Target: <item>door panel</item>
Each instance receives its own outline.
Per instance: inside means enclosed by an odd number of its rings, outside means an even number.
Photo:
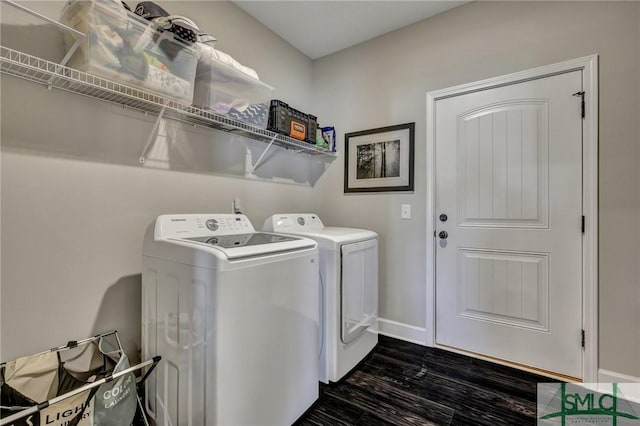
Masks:
[[[503,227],[547,227],[548,209],[548,110],[546,101],[524,101],[495,105],[458,117],[457,148],[459,226]]]
[[[377,321],[378,295],[377,240],[370,240],[361,242],[341,245],[341,260],[342,264],[341,273],[341,341],[347,345]]]
[[[443,99],[436,102],[436,204],[436,217],[443,213],[450,218],[445,222],[436,221],[436,230],[448,232],[448,238],[436,238],[436,343],[486,355],[574,377],[581,377],[582,357],[580,334],[582,326],[582,237],[580,226],[582,211],[582,123],[579,100],[571,95],[581,89],[582,77],[581,70]]]
[[[491,321],[499,324],[510,325],[548,331],[548,254],[479,250],[459,249],[458,284],[460,315],[470,318]]]

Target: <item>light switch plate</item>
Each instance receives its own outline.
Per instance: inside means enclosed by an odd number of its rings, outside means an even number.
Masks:
[[[410,219],[411,217],[411,205],[409,204],[404,204],[402,205],[401,206],[401,219]]]

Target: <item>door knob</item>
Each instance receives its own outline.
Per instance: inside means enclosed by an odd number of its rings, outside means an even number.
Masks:
[[[438,235],[440,239],[447,239],[448,235],[449,234],[445,231],[440,231]]]

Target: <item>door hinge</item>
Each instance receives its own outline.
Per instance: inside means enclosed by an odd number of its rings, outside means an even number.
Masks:
[[[585,119],[585,93],[584,91],[580,91],[575,93],[571,96],[580,96],[581,98],[581,118]]]
[[[585,348],[585,331],[583,328],[581,331],[581,344],[582,348]]]
[[[585,218],[584,214],[581,218],[581,231],[584,235],[585,231]]]

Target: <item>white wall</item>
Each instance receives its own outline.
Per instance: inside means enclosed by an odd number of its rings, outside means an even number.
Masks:
[[[426,201],[425,94],[429,91],[593,54],[600,56],[600,367],[640,377],[640,284],[637,255],[639,251],[640,209],[637,187],[640,182],[638,121],[639,79],[638,2],[474,2],[314,62],[314,90],[322,95],[318,116],[330,118],[338,130],[341,146],[346,132],[416,121],[415,193],[409,194],[398,193],[346,195],[339,190],[343,179],[342,154],[318,183],[316,190],[323,203],[317,211],[326,222],[370,228],[380,232],[380,315],[384,318],[419,327],[425,327],[425,280],[426,226],[425,205]],[[403,202],[412,204],[412,221],[400,220],[400,206]]]
[[[265,179],[282,178],[294,184],[285,184],[233,177],[244,173],[245,145],[254,150],[254,159],[266,145],[227,136],[223,133],[171,123],[167,123],[167,140],[161,139],[150,153],[155,164],[168,170],[139,166],[138,159],[155,119],[102,102],[55,90],[2,75],[2,112],[1,202],[2,238],[1,359],[6,360],[114,328],[119,330],[125,346],[135,359],[140,339],[140,285],[142,238],[147,225],[159,214],[193,212],[230,212],[233,197],[240,197],[245,212],[259,228],[270,212],[281,210],[307,210],[313,203],[310,170],[317,168],[313,161],[286,152],[268,161],[257,172]],[[311,104],[311,61],[230,2],[187,2],[161,3],[171,13],[193,17],[201,27],[219,38],[219,48],[257,70],[263,80],[276,87],[276,95],[303,109]],[[54,18],[58,17],[61,2],[27,2],[28,6]],[[28,27],[31,34],[48,28]]]

